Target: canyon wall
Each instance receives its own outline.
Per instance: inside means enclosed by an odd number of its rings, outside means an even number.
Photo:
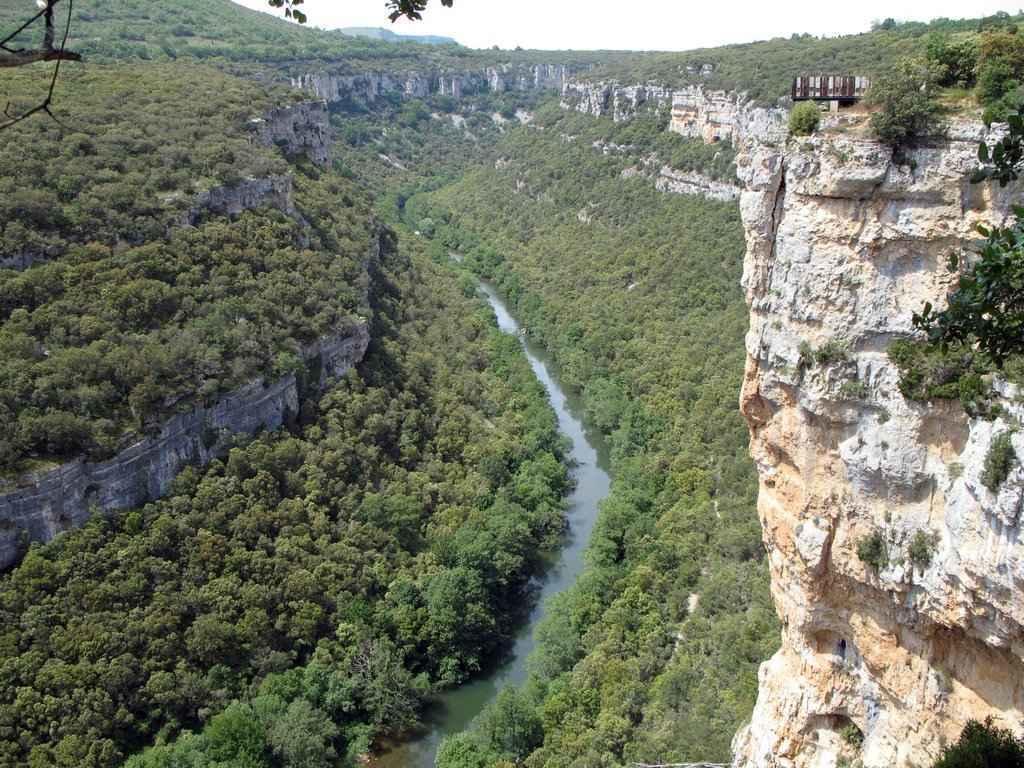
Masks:
[[[258,143],[264,146],[276,146],[287,156],[305,155],[317,166],[324,167],[328,166],[330,146],[328,117],[326,103],[321,100],[302,102],[269,110],[261,116],[250,120],[249,127]]]
[[[304,90],[330,103],[350,101],[365,106],[391,94],[406,98],[424,98],[436,93],[458,99],[471,93],[515,91],[548,90],[562,91],[577,69],[556,64],[522,65],[507,64],[457,72],[439,71],[373,72],[355,74],[338,73],[327,70],[308,73],[291,79],[292,86]]]
[[[669,115],[668,130],[689,138],[698,138],[708,143],[719,141],[730,141],[737,144],[749,136],[770,134],[785,117],[785,110],[757,106],[741,93],[713,90],[697,85],[676,89],[653,85],[624,85],[614,82],[569,80],[563,89],[561,106],[594,116],[609,116],[616,121],[626,120],[645,112],[667,111]]]
[[[945,743],[955,741],[967,720],[992,716],[998,724],[1020,730],[1024,707],[1024,552],[1020,532],[1024,485],[1024,435],[1014,431],[1024,415],[1017,388],[996,379],[1003,413],[992,420],[970,417],[956,401],[915,402],[900,395],[898,371],[886,353],[893,340],[915,337],[910,318],[929,301],[940,308],[953,279],[946,267],[947,257],[976,241],[975,223],[1003,221],[1015,192],[968,183],[985,130],[980,124],[953,122],[946,137],[896,156],[854,124],[793,140],[745,126],[740,130],[741,209],[747,243],[743,281],[750,310],[748,361],[740,399],[760,480],[758,507],[771,574],[773,597],[783,624],[782,648],[761,668],[759,696],[752,721],[734,740],[736,766],[801,768],[930,766]],[[994,437],[1010,432],[1015,466],[995,494],[980,479]],[[858,545],[882,541],[887,554],[873,567],[858,556]],[[912,563],[910,545],[920,546]]]
[[[52,540],[59,532],[80,526],[94,514],[132,508],[166,495],[179,471],[188,465],[203,466],[226,452],[238,435],[251,435],[280,428],[299,412],[299,384],[294,373],[270,383],[260,378],[226,394],[209,406],[198,406],[165,422],[158,434],[145,437],[107,461],[91,462],[78,458],[49,471],[25,478],[17,489],[0,495],[0,570],[18,561],[28,542]],[[320,371],[320,380],[312,384],[323,388],[361,360],[370,341],[367,326],[363,322],[343,333],[322,340],[304,352],[311,369]]]

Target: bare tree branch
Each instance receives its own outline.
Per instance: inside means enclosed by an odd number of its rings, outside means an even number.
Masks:
[[[16,32],[9,36],[0,44],[7,53],[1,54],[0,62],[5,58],[30,56],[43,53],[42,57],[32,59],[32,61],[47,61],[52,60],[56,62],[45,99],[40,103],[19,115],[12,111],[12,106],[9,102],[4,109],[4,116],[9,119],[0,125],[0,130],[10,127],[42,111],[63,127],[68,127],[50,111],[62,60],[81,60],[80,55],[65,50],[70,31],[73,6],[73,0],[68,0],[67,17],[64,31],[59,50],[53,47],[54,34],[53,23],[53,7],[61,0],[46,0],[46,7]],[[44,49],[37,51],[16,51],[7,47],[6,43],[40,16],[44,17],[46,29],[44,35]]]
[[[38,50],[34,49],[16,51],[12,52],[0,50],[0,68],[6,68],[17,67],[41,61],[81,61],[81,55],[75,52],[57,49],[49,50]]]

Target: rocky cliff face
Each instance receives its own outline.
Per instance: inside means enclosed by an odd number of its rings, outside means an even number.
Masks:
[[[737,766],[829,767],[860,762],[870,766],[929,766],[945,742],[956,740],[967,719],[988,717],[1019,730],[1024,706],[1024,548],[1019,537],[1024,496],[1024,435],[1011,437],[1017,465],[997,494],[979,480],[994,435],[1009,431],[1024,415],[1014,387],[1002,386],[1005,414],[993,421],[969,417],[957,402],[908,402],[898,390],[898,372],[885,351],[893,340],[912,336],[911,315],[929,301],[941,307],[951,282],[946,256],[976,238],[972,225],[1004,218],[1010,194],[968,183],[983,127],[964,123],[953,126],[947,139],[894,158],[891,150],[851,130],[786,141],[779,134],[745,130],[739,163],[747,250],[743,280],[751,315],[741,407],[750,427],[752,453],[760,476],[759,510],[771,572],[773,596],[784,627],[781,650],[761,668],[759,698],[751,723],[734,741]],[[860,560],[857,544],[873,539],[884,542],[889,554],[878,570]],[[930,562],[913,566],[908,549],[915,538],[929,543]]]
[[[670,115],[669,130],[689,138],[699,138],[709,144],[724,139],[738,144],[747,137],[769,133],[784,117],[784,110],[757,107],[742,93],[709,90],[697,85],[676,90],[656,85],[623,85],[613,82],[591,82],[571,80],[563,87],[562,106],[595,116],[610,116],[617,121],[629,119],[643,112],[668,111]]]
[[[293,202],[293,186],[291,176],[279,175],[259,178],[247,178],[232,186],[218,186],[195,196],[189,209],[180,216],[177,226],[195,226],[210,214],[217,215],[237,216],[244,211],[265,207],[273,208],[291,216],[297,216]]]
[[[321,167],[326,167],[329,161],[329,152],[330,148],[328,116],[325,101],[309,101],[273,109],[258,118],[252,119],[249,124],[257,142],[265,146],[277,146],[286,156],[305,155],[315,164]]]
[[[381,98],[393,94],[405,98],[423,98],[436,93],[459,99],[471,93],[539,90],[548,89],[561,91],[576,70],[564,65],[513,65],[509,64],[459,72],[423,71],[393,72],[372,72],[357,74],[342,74],[327,70],[309,73],[291,79],[292,86],[305,90],[328,102],[335,103],[350,101],[357,104],[369,105]]]
[[[179,471],[187,465],[203,466],[216,456],[223,455],[237,435],[251,435],[261,430],[277,430],[299,411],[300,382],[291,374],[270,383],[260,378],[225,394],[210,406],[201,405],[166,421],[157,434],[145,436],[108,461],[91,462],[78,458],[49,471],[22,479],[16,488],[0,494],[0,570],[17,562],[29,541],[49,541],[63,531],[80,526],[94,514],[136,507],[166,494]],[[304,385],[322,391],[362,360],[370,341],[367,323],[360,322],[305,347],[302,354],[315,378]],[[382,250],[391,248],[390,232],[380,230],[366,261],[368,271],[381,256]]]

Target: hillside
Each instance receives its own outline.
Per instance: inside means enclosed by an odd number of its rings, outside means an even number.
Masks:
[[[1022,356],[994,360],[973,346],[927,346],[914,316],[929,302],[938,308],[984,247],[1021,254],[1017,229],[983,246],[973,225],[1007,219],[1021,188],[971,184],[986,116],[1006,116],[1024,83],[1024,16],[898,24],[831,39],[803,36],[677,53],[469,50],[452,41],[417,42],[305,28],[219,0],[78,0],[71,44],[87,61],[62,67],[55,115],[17,123],[0,148],[0,603],[0,768],[510,768],[614,768],[732,760],[748,768],[912,768],[930,766],[973,718],[1019,729],[1022,694],[1019,517],[1024,498]],[[792,75],[815,71],[868,74],[885,97],[831,114],[786,100]],[[18,110],[40,98],[48,69],[0,70],[0,93]],[[14,27],[24,11],[3,5],[0,26]]]
[[[898,58],[923,54],[928,36],[932,34],[954,34],[1018,24],[1024,17],[1003,14],[987,18],[958,20],[941,19],[928,23],[886,23],[867,33],[822,38],[794,33],[791,37],[675,53],[653,53],[598,67],[583,78],[591,81],[614,80],[623,84],[654,83],[669,87],[700,85],[713,89],[745,92],[757,103],[770,104],[788,95],[793,77],[801,73],[845,73],[872,77],[888,71]]]
[[[338,30],[344,34],[350,36],[381,40],[389,42],[412,42],[436,45],[457,45],[457,41],[450,37],[427,35],[399,34],[385,28],[373,27],[345,27]]]
[[[161,61],[187,58],[218,61],[222,66],[235,66],[251,72],[253,64],[274,65],[276,74],[305,72],[312,62],[328,63],[340,71],[359,72],[376,69],[403,70],[435,67],[453,69],[479,68],[502,63],[592,63],[622,56],[598,52],[539,51],[481,51],[461,47],[454,43],[432,44],[404,40],[400,42],[346,34],[343,30],[327,31],[300,25],[223,0],[80,0],[74,7],[69,47],[95,63],[135,59]],[[27,19],[25,7],[7,2],[0,7],[0,29],[14,30]],[[382,6],[382,21],[387,19]]]

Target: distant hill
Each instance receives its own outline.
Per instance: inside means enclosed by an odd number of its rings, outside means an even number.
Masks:
[[[458,44],[454,38],[434,35],[405,35],[396,33],[384,28],[364,27],[348,27],[337,30],[348,36],[366,38],[390,42],[414,42],[423,44],[436,45]]]

